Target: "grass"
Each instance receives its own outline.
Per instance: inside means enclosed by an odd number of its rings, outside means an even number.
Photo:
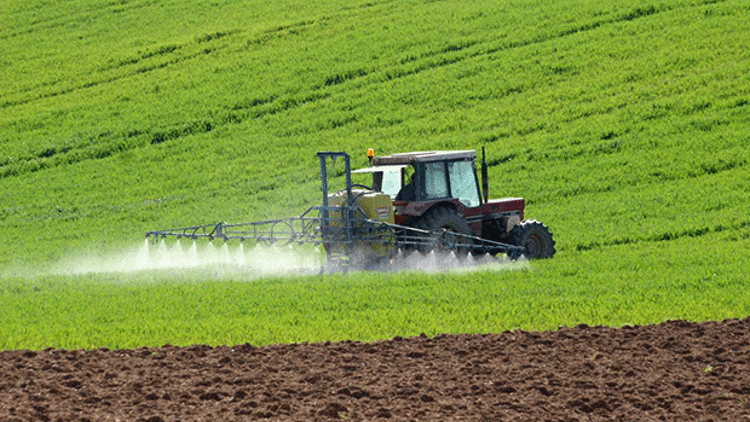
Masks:
[[[201,279],[194,271],[156,272],[78,276],[46,276],[5,280],[0,291],[0,349],[60,347],[69,348],[133,348],[143,346],[206,344],[265,344],[346,340],[367,341],[420,334],[497,332],[510,329],[545,330],[582,323],[607,325],[646,324],[667,319],[716,320],[750,314],[750,297],[740,257],[707,256],[706,251],[685,252],[693,240],[682,240],[651,242],[635,253],[628,244],[577,253],[575,258],[567,257],[499,270],[492,267],[469,272],[428,273],[416,272],[393,274],[367,273],[247,280],[227,278],[215,279],[207,271]],[[714,242],[733,242],[738,256],[747,256],[748,243],[726,238],[726,233],[707,234]]]
[[[668,318],[709,319],[747,316],[747,261],[750,232],[748,158],[749,53],[740,40],[747,39],[750,8],[738,1],[669,0],[607,4],[585,0],[558,2],[369,2],[230,1],[165,3],[76,0],[55,3],[13,0],[3,3],[0,119],[0,295],[3,347],[134,347],[142,344],[313,341],[350,338],[371,339],[420,333],[497,331],[510,328],[545,329],[581,322],[612,325],[658,322]],[[320,200],[316,150],[346,150],[354,155],[355,167],[366,166],[365,147],[386,154],[411,150],[481,148],[489,150],[491,197],[520,196],[527,198],[527,216],[549,224],[558,242],[558,255],[551,261],[531,263],[531,270],[459,274],[379,274],[244,281],[218,280],[206,274],[42,275],[58,262],[89,250],[112,255],[138,244],[147,230],[221,221],[236,222],[297,215]],[[233,313],[233,297],[262,298],[269,307],[249,316]],[[212,311],[192,313],[210,301]],[[154,298],[153,309],[138,307]]]

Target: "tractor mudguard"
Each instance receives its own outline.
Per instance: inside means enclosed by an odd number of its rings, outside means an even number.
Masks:
[[[521,198],[504,198],[490,200],[477,207],[470,208],[466,207],[457,199],[448,199],[429,201],[393,201],[395,212],[395,224],[407,226],[415,226],[416,222],[426,213],[437,206],[450,207],[454,209],[465,218],[471,229],[471,235],[480,236],[486,231],[484,226],[493,221],[504,221],[503,225],[507,226],[509,222],[516,224],[524,219],[525,200]],[[507,227],[508,232],[513,227]]]
[[[413,227],[415,222],[421,218],[426,213],[436,206],[445,206],[455,208],[464,216],[466,208],[456,199],[440,199],[442,200],[422,201],[392,201],[395,213],[395,223],[401,225]]]

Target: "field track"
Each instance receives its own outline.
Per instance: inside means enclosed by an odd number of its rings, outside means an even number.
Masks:
[[[425,420],[602,421],[606,420],[673,421],[750,421],[750,317],[740,320],[698,323],[675,321],[649,326],[615,328],[580,326],[545,332],[510,331],[499,334],[399,338],[371,343],[354,342],[280,345],[263,347],[247,345],[213,347],[205,346],[145,348],[130,350],[82,350],[0,351],[0,421],[238,421],[263,419],[278,420]]]

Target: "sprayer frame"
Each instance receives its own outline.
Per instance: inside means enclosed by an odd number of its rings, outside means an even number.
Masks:
[[[345,152],[337,152],[326,151],[317,153],[320,163],[321,182],[323,199],[321,207],[310,207],[314,210],[320,211],[321,215],[321,229],[323,233],[327,232],[330,226],[330,218],[329,216],[331,211],[341,211],[346,238],[348,242],[353,241],[353,230],[352,221],[354,212],[351,202],[353,197],[352,192],[351,163],[349,154]],[[327,163],[329,158],[335,161],[340,157],[344,158],[345,164],[345,174],[346,182],[347,202],[345,206],[333,207],[329,205],[328,178]]]
[[[351,257],[357,254],[358,248],[368,245],[379,245],[397,250],[402,248],[423,250],[434,249],[461,251],[471,251],[475,253],[506,253],[513,258],[519,257],[525,252],[523,247],[507,244],[475,234],[463,234],[450,232],[443,229],[431,231],[419,229],[411,225],[394,224],[368,219],[357,204],[353,189],[350,155],[345,152],[325,151],[317,153],[320,163],[322,206],[310,206],[301,216],[247,223],[229,224],[224,222],[173,229],[146,232],[146,237],[161,238],[171,237],[196,239],[201,238],[229,240],[236,239],[242,241],[249,240],[271,244],[311,243],[322,244],[326,249],[329,268],[337,269],[348,268],[351,264]],[[331,206],[329,202],[328,160],[336,160],[343,157],[345,166],[346,200],[342,205]],[[464,159],[473,159],[475,151],[464,151],[467,155]],[[442,202],[459,202],[454,199],[447,199]],[[394,208],[398,209],[398,202],[393,202]],[[479,208],[486,207],[488,203],[483,203]],[[332,218],[331,213],[335,213],[338,217]],[[335,228],[331,223],[336,220]]]

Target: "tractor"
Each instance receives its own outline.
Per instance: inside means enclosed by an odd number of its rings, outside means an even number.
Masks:
[[[527,258],[533,259],[553,257],[556,251],[552,234],[546,225],[536,220],[526,220],[524,215],[525,199],[518,198],[488,199],[488,168],[483,147],[481,170],[481,191],[479,186],[475,162],[476,150],[413,152],[376,157],[372,149],[367,150],[371,165],[352,173],[372,173],[372,185],[363,188],[388,194],[392,200],[395,224],[432,232],[443,230],[493,241],[522,247]],[[501,252],[501,248],[488,247],[488,252],[494,254]]]

